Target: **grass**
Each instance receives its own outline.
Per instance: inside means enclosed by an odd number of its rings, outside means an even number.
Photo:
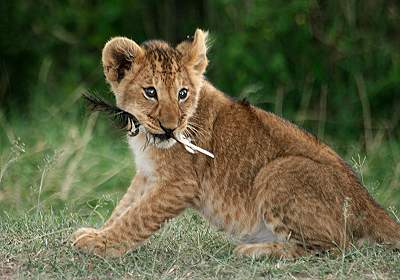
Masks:
[[[344,258],[335,256],[309,257],[293,261],[270,259],[255,259],[243,257],[237,257],[232,253],[234,245],[225,235],[210,228],[208,224],[196,214],[190,211],[169,223],[137,250],[117,259],[101,258],[82,254],[72,249],[69,245],[68,238],[74,229],[94,219],[100,221],[94,212],[80,213],[64,209],[58,212],[42,211],[17,217],[5,214],[0,221],[0,278],[40,278],[109,279],[113,278],[130,279],[398,279],[400,275],[400,254],[380,247],[355,249],[344,252]]]
[[[6,118],[0,113],[0,279],[15,278],[76,278],[87,279],[120,278],[143,279],[345,279],[400,279],[400,254],[380,247],[355,249],[344,252],[343,256],[329,256],[304,258],[294,262],[281,260],[237,257],[232,253],[234,246],[231,240],[222,233],[214,231],[202,218],[192,211],[188,211],[183,215],[169,223],[139,249],[121,258],[115,259],[105,259],[81,254],[70,248],[67,238],[75,229],[84,225],[99,225],[106,219],[128,185],[134,173],[134,166],[124,136],[111,128],[106,120],[95,114],[87,117],[76,97],[72,96],[59,106],[37,106],[44,109],[22,117],[10,115]],[[357,141],[333,142],[326,138],[355,168],[371,193],[382,205],[396,212],[400,207],[400,192],[398,187],[400,180],[400,145],[395,138],[388,138],[376,132],[370,140],[367,157]]]

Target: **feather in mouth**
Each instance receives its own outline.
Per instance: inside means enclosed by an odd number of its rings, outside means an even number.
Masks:
[[[130,113],[125,111],[114,105],[110,104],[94,94],[83,94],[83,97],[86,101],[90,110],[93,112],[98,111],[107,113],[113,120],[115,125],[120,129],[126,129],[128,135],[132,137],[136,136],[139,132],[139,128],[140,124],[136,117]]]
[[[140,124],[136,117],[132,114],[123,110],[116,106],[110,104],[94,94],[83,94],[83,97],[86,101],[90,110],[93,111],[98,111],[107,113],[114,121],[114,123],[117,127],[121,129],[125,129],[130,137],[138,136]],[[214,155],[208,151],[197,146],[192,143],[190,139],[182,135],[176,136],[176,135],[164,133],[165,134],[156,134],[148,133],[153,137],[154,144],[156,139],[161,142],[165,142],[173,139],[183,145],[187,151],[193,154],[199,152],[204,154],[214,159]]]

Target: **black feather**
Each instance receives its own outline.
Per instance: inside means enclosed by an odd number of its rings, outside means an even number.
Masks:
[[[93,112],[98,111],[107,113],[114,121],[114,123],[118,128],[123,129],[125,128],[131,132],[133,136],[137,135],[140,124],[136,117],[130,113],[125,111],[114,105],[108,103],[96,95],[84,93],[82,96],[86,101],[90,110]]]

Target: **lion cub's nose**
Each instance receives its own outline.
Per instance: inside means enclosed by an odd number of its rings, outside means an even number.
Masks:
[[[166,134],[170,136],[173,135],[173,131],[177,128],[176,127],[171,129],[171,128],[164,127],[161,123],[160,121],[160,126],[165,133]]]

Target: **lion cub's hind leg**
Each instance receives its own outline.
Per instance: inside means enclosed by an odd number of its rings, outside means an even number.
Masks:
[[[246,256],[259,257],[265,256],[269,257],[289,259],[294,259],[302,256],[311,255],[311,252],[305,249],[299,244],[288,242],[270,242],[266,243],[244,244],[238,245],[233,252],[238,255],[242,255]]]

